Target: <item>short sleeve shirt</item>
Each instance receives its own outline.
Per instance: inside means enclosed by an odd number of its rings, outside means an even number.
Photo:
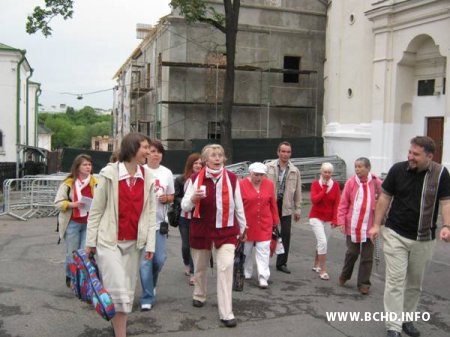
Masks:
[[[438,181],[436,188],[430,182],[430,170],[420,171],[409,169],[408,161],[396,163],[390,170],[382,185],[382,190],[393,198],[388,214],[385,226],[390,228],[402,236],[412,240],[421,240],[419,241],[431,240],[435,238],[436,223],[438,214],[439,200],[450,199],[450,175],[446,168],[439,165],[435,165],[440,171],[436,172]],[[432,204],[427,208],[425,203],[431,200]]]
[[[172,172],[164,166],[161,165],[156,169],[149,168],[154,176],[155,180],[154,188],[155,186],[155,192],[154,190],[156,196],[163,194],[170,195],[175,193],[174,184],[174,180]],[[167,223],[167,204],[163,204],[157,200],[156,207],[156,213],[157,229],[159,229],[161,222],[166,221]]]

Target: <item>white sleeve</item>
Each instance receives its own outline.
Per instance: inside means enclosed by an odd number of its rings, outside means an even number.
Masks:
[[[191,179],[188,179],[188,184],[186,188],[184,196],[181,202],[181,206],[183,210],[183,211],[188,212],[192,211],[192,209],[196,206],[194,205],[196,204],[192,203],[191,198],[197,188],[196,189],[197,180],[193,183]]]
[[[174,179],[172,171],[168,170],[167,179],[168,179],[167,183],[168,183],[167,187],[167,191],[166,193],[167,195],[171,195],[175,193],[174,183]]]
[[[237,219],[240,226],[240,232],[243,233],[246,227],[246,221],[243,203],[240,190],[240,185],[238,181],[237,180],[236,185],[234,197],[235,205],[235,215]]]

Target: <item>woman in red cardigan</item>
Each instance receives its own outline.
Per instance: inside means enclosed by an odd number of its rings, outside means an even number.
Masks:
[[[309,216],[309,221],[317,240],[317,243],[313,271],[317,272],[322,280],[329,280],[329,276],[326,270],[326,264],[327,245],[331,232],[331,226],[337,224],[337,213],[340,197],[340,185],[331,178],[334,169],[332,163],[323,163],[320,172],[320,178],[312,183],[311,188],[311,197],[312,207]]]
[[[270,259],[270,244],[273,227],[279,225],[279,218],[273,183],[265,177],[267,170],[266,166],[262,163],[256,162],[249,166],[250,176],[240,181],[241,193],[248,227],[247,240],[245,243],[244,253],[247,257],[244,264],[244,273],[246,279],[251,279],[253,271],[253,260],[252,256],[253,246],[255,249],[255,257],[257,269],[259,287],[263,289],[267,289],[270,275],[269,263]]]

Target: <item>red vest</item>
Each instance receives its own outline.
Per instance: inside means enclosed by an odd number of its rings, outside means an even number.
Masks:
[[[137,240],[138,227],[138,223],[142,212],[144,200],[144,179],[137,179],[133,187],[131,189],[125,180],[119,181],[119,220],[118,239],[119,241],[128,240]]]
[[[206,187],[206,198],[200,200],[200,218],[192,217],[190,225],[190,246],[195,249],[211,249],[211,244],[214,243],[215,247],[218,248],[223,244],[228,243],[233,244],[237,244],[237,237],[240,233],[239,225],[235,217],[233,227],[220,228],[216,228],[216,185],[212,179],[204,177],[203,183]],[[231,172],[227,171],[232,188],[232,196],[234,197],[237,181],[237,176]],[[192,181],[195,181],[199,173],[192,175]]]

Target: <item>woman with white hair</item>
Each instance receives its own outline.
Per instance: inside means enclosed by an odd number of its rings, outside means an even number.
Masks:
[[[244,273],[246,279],[251,279],[253,271],[253,264],[252,253],[254,247],[259,287],[265,290],[268,286],[268,280],[270,276],[269,262],[270,258],[270,244],[273,227],[279,225],[279,218],[273,183],[268,179],[266,179],[267,167],[258,161],[249,166],[250,175],[246,178],[240,181],[241,193],[248,227],[247,238],[244,248],[244,253],[247,257],[244,264]]]
[[[206,165],[197,173],[193,174],[181,203],[182,209],[187,212],[193,211],[190,227],[190,238],[191,252],[194,265],[194,281],[193,306],[198,308],[203,307],[207,296],[207,271],[213,245],[216,251],[217,279],[217,300],[220,320],[224,326],[231,328],[236,326],[237,324],[232,308],[232,289],[234,256],[238,237],[244,242],[247,228],[238,179],[236,175],[224,168],[224,163],[226,159],[223,147],[217,144],[209,144],[204,147],[201,154],[202,160]]]
[[[331,227],[337,223],[337,214],[340,198],[340,185],[332,179],[332,174],[334,170],[332,163],[324,162],[321,167],[319,179],[314,181],[311,186],[311,199],[312,205],[309,217],[309,221],[317,241],[313,271],[317,272],[322,280],[329,280],[329,276],[326,270],[326,263],[327,245],[331,232]]]

